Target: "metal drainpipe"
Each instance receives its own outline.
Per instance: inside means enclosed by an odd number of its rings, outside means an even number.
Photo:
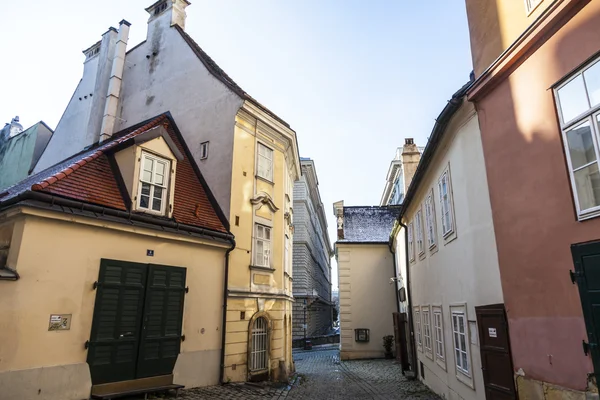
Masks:
[[[225,362],[225,352],[226,330],[227,309],[228,289],[229,258],[229,254],[233,251],[236,246],[235,239],[232,239],[232,246],[226,251],[225,256],[224,286],[223,291],[223,306],[222,329],[222,345],[220,365],[219,383],[223,385]]]
[[[399,302],[400,302],[398,290],[398,281],[396,280],[397,276],[397,264],[395,256],[395,253],[393,249],[393,244],[392,246],[393,241],[390,241],[390,243],[388,243],[389,249],[390,251],[393,256],[393,274],[395,289],[397,311],[399,315],[400,313],[400,306]]]
[[[417,359],[415,340],[414,333],[414,328],[412,310],[412,298],[410,286],[410,267],[408,251],[408,227],[402,223],[400,217],[398,219],[399,224],[404,228],[405,234],[405,248],[406,275],[406,287],[408,302],[407,316],[409,317],[409,323],[410,335],[412,344],[411,349],[412,356],[411,371],[415,373],[415,378],[418,376]]]

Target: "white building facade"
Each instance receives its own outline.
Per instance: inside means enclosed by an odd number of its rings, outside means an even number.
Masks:
[[[503,297],[499,274],[498,259],[478,121],[475,109],[465,98],[466,87],[455,94],[440,116],[404,201],[399,223],[394,231],[394,244],[397,262],[398,288],[402,289],[409,281],[408,296],[401,304],[401,311],[407,311],[411,317],[417,363],[411,368],[427,386],[446,399],[486,399],[481,357],[483,353],[481,343],[502,334],[494,328],[480,330],[480,313],[489,307],[503,308]]]

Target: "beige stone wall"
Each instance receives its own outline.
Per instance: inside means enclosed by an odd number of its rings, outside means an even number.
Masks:
[[[389,285],[390,278],[394,276],[393,257],[387,244],[346,244],[336,243],[339,278],[340,312],[341,338],[341,359],[384,357],[382,337],[394,334],[392,314],[396,311],[396,296],[394,291],[395,285]],[[370,341],[366,343],[355,342],[355,331],[358,327],[370,329]]]
[[[242,382],[247,380],[249,372],[248,367],[248,345],[250,322],[253,316],[258,312],[265,313],[270,322],[270,378],[277,381],[279,372],[279,362],[283,361],[288,372],[293,371],[293,364],[291,354],[291,320],[292,304],[290,300],[261,299],[257,298],[230,298],[228,299],[227,316],[227,335],[226,336],[224,382]],[[242,320],[242,313],[246,314]]]
[[[225,246],[216,247],[212,242],[96,220],[30,209],[23,209],[24,216],[0,214],[0,223],[9,224],[14,220],[16,224],[9,254],[9,264],[19,272],[21,279],[15,282],[0,281],[0,388],[5,387],[15,380],[27,381],[20,399],[26,399],[39,389],[43,392],[68,385],[73,376],[88,377],[83,387],[90,387],[89,374],[86,363],[87,353],[84,344],[90,336],[96,292],[92,285],[98,278],[100,260],[104,258],[135,262],[187,267],[187,285],[191,288],[185,299],[183,329],[186,339],[181,345],[182,356],[176,367],[176,378],[189,387],[218,383],[221,333]],[[72,314],[70,331],[48,331],[50,314]],[[208,371],[180,368],[179,363],[189,363],[190,357],[206,366]],[[50,374],[40,370],[52,366],[61,367]],[[154,249],[154,257],[146,257],[146,249]],[[66,397],[50,397],[44,398],[66,400]]]

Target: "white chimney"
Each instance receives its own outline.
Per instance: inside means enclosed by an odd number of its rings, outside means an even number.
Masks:
[[[114,131],[119,100],[121,90],[125,59],[129,30],[131,24],[123,19],[119,24],[119,30],[115,47],[114,56],[112,63],[111,74],[109,79],[101,128],[100,142],[101,142],[111,137]]]
[[[169,26],[178,25],[183,29],[185,29],[185,23],[186,17],[185,8],[191,4],[188,0],[160,0],[145,9],[150,15],[148,23],[151,26],[157,23]],[[151,37],[150,32],[147,37]]]

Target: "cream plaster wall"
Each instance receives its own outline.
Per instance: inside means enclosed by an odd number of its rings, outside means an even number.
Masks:
[[[191,289],[185,298],[183,328],[186,339],[181,345],[181,355],[175,369],[175,376],[188,387],[218,383],[220,357],[225,245],[213,246],[210,242],[123,225],[28,209],[22,209],[26,214],[24,219],[16,215],[11,217],[23,226],[22,230],[14,230],[22,237],[13,240],[9,256],[11,266],[19,272],[21,279],[15,282],[0,281],[0,343],[5,344],[0,347],[0,388],[10,386],[12,380],[27,377],[28,384],[23,386],[19,399],[36,398],[38,389],[44,392],[61,382],[67,385],[74,370],[62,366],[78,366],[79,376],[86,376],[88,392],[91,384],[86,362],[87,354],[84,345],[90,334],[96,291],[91,287],[98,278],[100,260],[104,258],[135,262],[187,267],[187,286]],[[48,327],[50,314],[72,314],[71,330],[49,332]],[[52,366],[60,366],[51,380],[42,379],[44,375],[35,371]],[[191,359],[209,368],[182,368],[180,364],[189,364]],[[146,249],[154,249],[154,257],[146,257]],[[69,400],[65,397],[43,397],[47,399]]]
[[[394,285],[388,284],[394,272],[393,261],[393,256],[387,244],[346,244],[336,243],[339,281],[341,340],[340,355],[342,359],[375,358],[384,356],[382,336],[394,334],[392,313],[396,311],[396,297]],[[355,331],[358,327],[370,329],[370,339],[368,343],[355,342]]]
[[[411,275],[412,306],[442,306],[446,361],[435,363],[435,348],[431,360],[423,351],[417,351],[419,360],[425,367],[425,383],[439,394],[451,399],[485,399],[475,310],[476,306],[503,303],[496,246],[478,121],[472,103],[465,103],[453,118],[446,131],[445,136],[425,175],[414,198],[408,206],[403,223],[413,222],[416,211],[422,206],[428,192],[433,188],[435,202],[437,249],[426,251],[423,257],[416,256],[415,261],[410,263]],[[471,380],[455,370],[450,308],[454,304],[466,304],[467,318],[469,322]],[[442,233],[438,185],[438,179],[449,164],[450,168],[456,238],[446,242],[442,238]],[[433,315],[431,310],[430,314],[433,342]],[[399,249],[403,248],[403,240],[398,239]]]

